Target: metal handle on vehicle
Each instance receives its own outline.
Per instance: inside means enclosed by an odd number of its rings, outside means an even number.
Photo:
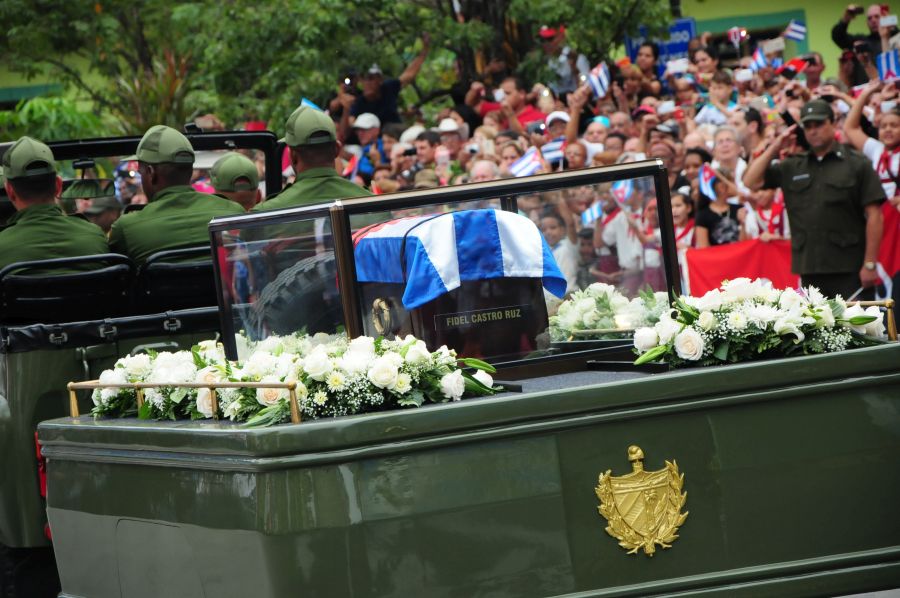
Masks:
[[[216,388],[280,388],[287,389],[289,393],[289,404],[291,415],[291,423],[301,423],[300,410],[296,392],[297,386],[296,380],[288,382],[220,382],[212,384],[196,383],[181,383],[174,385],[183,388],[205,388],[210,389],[213,414],[213,419],[218,419],[218,405]],[[67,384],[70,398],[70,417],[76,417],[80,415],[77,399],[77,390],[93,390],[103,388],[130,388],[135,390],[138,409],[142,407],[144,401],[143,390],[149,388],[155,388],[173,385],[162,383],[136,383],[114,384],[101,384],[98,379],[84,382],[71,382]]]

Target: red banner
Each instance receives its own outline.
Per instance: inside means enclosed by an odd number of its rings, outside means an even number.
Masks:
[[[882,211],[883,215],[883,235],[880,247],[879,260],[887,273],[892,276],[900,269],[900,212],[892,205],[888,202],[884,202]]]
[[[791,258],[790,241],[785,240],[764,242],[757,239],[700,249],[688,249],[685,255],[690,294],[698,297],[708,291],[719,287],[723,280],[741,277],[769,279],[776,288],[796,288],[799,283],[799,277],[791,272]]]

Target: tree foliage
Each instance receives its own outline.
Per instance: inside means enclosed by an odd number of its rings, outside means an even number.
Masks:
[[[363,70],[377,62],[386,73],[398,75],[419,51],[422,32],[428,32],[433,40],[428,62],[413,86],[404,91],[404,100],[419,105],[444,97],[455,82],[464,86],[481,75],[492,59],[504,62],[508,70],[539,78],[542,63],[535,35],[541,24],[567,23],[569,44],[595,61],[609,57],[625,35],[634,32],[640,22],[654,30],[666,27],[668,3],[663,0],[456,0],[247,0],[174,2],[170,0],[99,0],[93,5],[52,0],[6,0],[0,4],[0,19],[7,31],[0,34],[0,51],[7,66],[30,75],[46,72],[58,77],[92,101],[98,110],[111,116],[120,131],[134,133],[158,122],[180,127],[195,112],[215,111],[229,123],[249,118],[281,122],[304,96],[323,103],[337,89],[338,79],[349,69]]]

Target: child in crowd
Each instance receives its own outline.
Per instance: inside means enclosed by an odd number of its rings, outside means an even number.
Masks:
[[[752,239],[758,238],[763,241],[778,240],[791,238],[787,214],[783,201],[781,190],[770,189],[757,192],[755,206],[747,206],[743,227],[745,238]]]
[[[567,283],[566,293],[577,290],[578,258],[578,248],[568,237],[566,223],[562,216],[550,206],[546,206],[551,209],[545,210],[540,221],[540,229],[552,252],[554,258]]]

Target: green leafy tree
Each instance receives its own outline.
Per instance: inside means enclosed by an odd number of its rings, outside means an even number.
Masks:
[[[82,110],[74,100],[61,97],[36,97],[19,103],[14,110],[0,111],[0,140],[14,140],[26,134],[41,140],[66,139],[73,139],[100,136],[103,132],[101,119],[94,113]]]

